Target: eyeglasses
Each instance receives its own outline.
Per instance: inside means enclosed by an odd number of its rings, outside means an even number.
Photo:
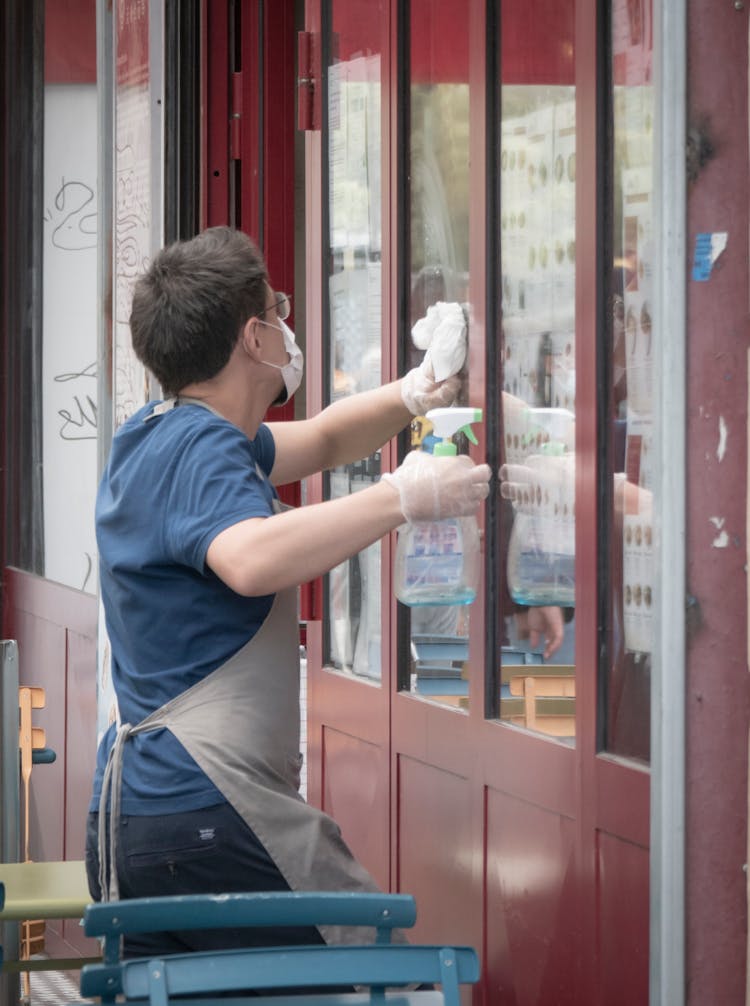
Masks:
[[[266,314],[270,309],[275,309],[279,320],[285,321],[289,317],[291,310],[291,296],[285,293],[277,291],[274,295],[277,298],[273,304],[263,310],[260,314]]]

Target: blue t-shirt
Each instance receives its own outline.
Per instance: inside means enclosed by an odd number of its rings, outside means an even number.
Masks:
[[[252,442],[235,425],[200,406],[184,404],[145,421],[155,407],[153,401],[128,420],[117,432],[97,496],[96,518],[101,594],[110,644],[112,678],[122,722],[133,725],[216,669],[254,636],[271,608],[273,595],[248,598],[236,594],[205,565],[207,548],[218,533],[240,521],[272,514],[275,491],[266,477],[274,465],[275,447],[271,431],[263,424]],[[130,738],[125,747],[122,792],[122,813],[150,815],[187,811],[222,802],[224,798],[168,729],[163,729]],[[102,775],[115,730],[113,724],[100,742],[91,809],[97,811]]]

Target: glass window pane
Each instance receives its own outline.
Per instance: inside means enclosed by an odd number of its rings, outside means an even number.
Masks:
[[[329,311],[329,375],[326,393],[327,402],[381,385],[381,119],[382,35],[387,13],[384,3],[370,0],[340,0],[331,4],[332,22],[327,73],[327,121],[329,180],[328,227],[329,259],[328,292]],[[381,545],[379,541],[333,570],[328,577],[326,624],[326,662],[342,671],[379,681],[381,674]],[[351,494],[377,481],[380,474],[380,453],[359,463],[342,466],[329,473],[327,499]]]
[[[60,5],[46,4],[45,25],[44,148],[43,343],[42,383],[44,535],[44,577],[94,594],[97,589],[96,547],[93,522],[97,474],[97,110],[95,3],[91,0],[88,19],[82,18],[74,25]]]
[[[404,356],[407,370],[421,362],[438,317],[427,311],[439,302],[460,306],[460,317],[468,318],[469,260],[469,64],[468,21],[464,0],[412,0],[410,5],[409,172],[409,245],[408,249],[410,329],[421,320],[424,337],[418,347],[407,331]],[[418,696],[458,709],[468,707],[467,663],[470,605],[450,603],[399,607],[403,633],[407,626],[410,643],[410,668],[404,684]],[[431,450],[435,439],[430,422],[419,416],[412,425],[412,449]],[[455,439],[460,452],[466,452],[469,444],[460,433]]]
[[[605,747],[609,752],[648,761],[650,746],[650,674],[653,643],[654,571],[652,521],[652,454],[654,415],[652,380],[653,339],[659,337],[652,329],[652,296],[653,93],[651,77],[651,6],[614,3],[612,17],[613,84],[612,235],[611,391],[612,411],[607,445],[613,476],[610,554],[610,601],[609,662],[605,684]]]
[[[534,0],[504,14],[501,35],[500,239],[502,298],[503,423],[501,565],[503,636],[500,679],[500,719],[572,743],[575,735],[575,375],[575,255],[576,106],[573,79],[574,5],[572,0],[553,8],[542,0]]]

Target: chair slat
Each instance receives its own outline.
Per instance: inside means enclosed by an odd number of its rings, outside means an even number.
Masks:
[[[432,983],[441,983],[445,1003],[459,1006],[458,984],[476,982],[479,977],[479,962],[474,950],[467,947],[444,947],[437,945],[391,945],[376,944],[363,946],[292,946],[205,951],[153,959],[132,959],[121,963],[119,987],[107,985],[113,970],[101,964],[84,967],[81,978],[81,993],[85,996],[124,994],[126,1002],[144,1001],[153,1006],[164,1006],[176,996],[196,996],[237,991],[329,986],[369,986],[382,987]],[[164,998],[164,989],[169,991],[169,1000]]]
[[[441,982],[445,1003],[459,1006],[459,983],[476,981],[480,973],[475,952],[469,948],[449,948],[425,945],[368,946],[298,946],[197,953],[173,956],[151,961],[136,960],[124,962],[122,969],[122,990],[127,1000],[146,999],[151,1006],[167,1006],[172,997],[250,989],[257,990],[328,986],[372,986],[381,987]],[[163,997],[168,988],[170,999]]]
[[[317,992],[292,995],[269,995],[228,997],[219,999],[215,997],[190,997],[189,1006],[444,1006],[445,1001],[442,992],[438,990],[407,990],[386,990],[376,998],[369,992],[337,993]],[[89,1000],[65,1006],[89,1006]]]
[[[341,893],[295,892],[272,893],[240,893],[131,899],[104,904],[88,905],[84,915],[84,928],[87,935],[94,937],[118,936],[127,933],[216,928],[298,925],[339,925],[370,926],[384,932],[413,925],[416,919],[416,905],[411,895],[346,892]]]

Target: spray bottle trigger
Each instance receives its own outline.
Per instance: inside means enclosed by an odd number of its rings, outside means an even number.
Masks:
[[[472,428],[471,424],[468,424],[460,429],[465,434],[467,438],[472,444],[477,445],[478,441],[475,436]]]

